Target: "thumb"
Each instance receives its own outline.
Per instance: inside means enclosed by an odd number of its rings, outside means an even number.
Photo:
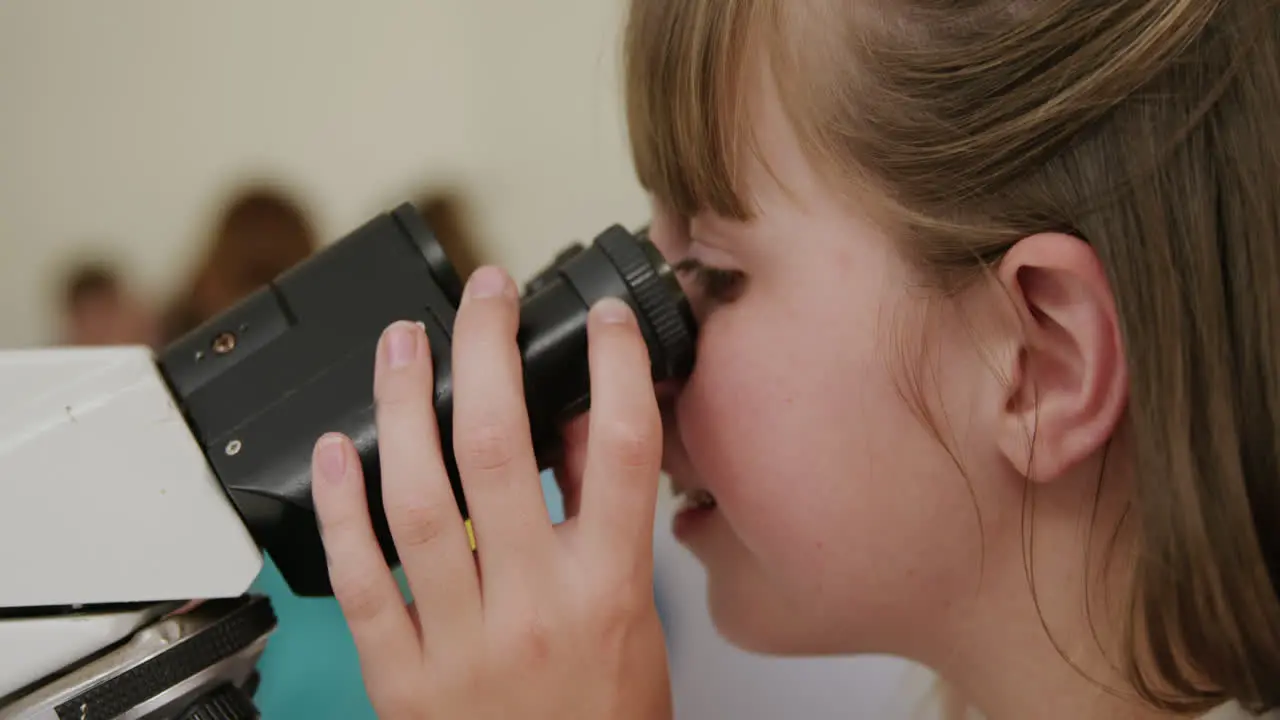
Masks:
[[[577,516],[579,510],[583,476],[586,465],[589,429],[589,412],[571,420],[562,430],[563,451],[561,461],[554,470],[556,481],[562,496],[566,520]]]

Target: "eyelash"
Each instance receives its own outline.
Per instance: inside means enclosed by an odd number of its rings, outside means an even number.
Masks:
[[[705,296],[716,302],[725,303],[736,299],[740,293],[746,277],[741,271],[710,266],[695,258],[686,258],[675,265],[673,269],[679,274],[690,276]]]

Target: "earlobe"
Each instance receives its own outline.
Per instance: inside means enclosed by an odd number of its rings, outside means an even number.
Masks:
[[[1065,234],[1047,233],[1026,237],[1008,250],[997,273],[1006,295],[1013,301],[1021,326],[999,430],[1001,450],[1016,470],[1037,482],[1051,482],[1103,449],[1123,416],[1127,402],[1128,378],[1118,319],[1109,283],[1093,249],[1080,239]]]

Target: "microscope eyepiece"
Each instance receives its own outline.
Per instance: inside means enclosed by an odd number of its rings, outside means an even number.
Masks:
[[[434,407],[454,495],[466,516],[466,504],[452,452],[451,334],[464,283],[416,208],[407,204],[375,218],[166,348],[158,363],[213,468],[259,545],[271,556],[293,591],[301,596],[332,593],[310,496],[310,462],[314,442],[327,431],[341,431],[353,439],[363,464],[375,530],[388,562],[398,562],[383,511],[372,385],[376,342],[387,325],[401,318],[421,322],[429,337],[435,373]],[[650,353],[653,383],[686,377],[694,365],[697,327],[688,302],[671,268],[643,231],[634,234],[617,225],[602,231],[589,245],[571,244],[523,288],[517,337],[524,365],[526,405],[540,468],[552,467],[559,457],[562,423],[590,407],[586,322],[589,309],[604,297],[620,298],[632,307]]]
[[[656,380],[685,376],[691,371],[694,357],[695,325],[689,304],[673,271],[645,235],[634,235],[619,226],[613,226],[600,234],[588,249],[577,243],[559,255],[554,264],[542,272],[525,288],[524,303],[526,309],[532,309],[531,298],[566,285],[589,307],[602,298],[610,296],[624,299],[632,306],[646,339]]]

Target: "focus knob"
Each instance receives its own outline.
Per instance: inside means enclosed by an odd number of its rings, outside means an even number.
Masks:
[[[648,237],[647,229],[634,236],[617,227],[602,234],[597,240],[598,246],[611,260],[624,280],[638,308],[639,322],[648,324],[656,338],[649,348],[659,379],[686,377],[691,371],[695,360],[696,324],[689,304],[671,267]]]
[[[260,713],[250,698],[239,688],[230,684],[225,684],[200,697],[179,716],[179,720],[260,720]]]

